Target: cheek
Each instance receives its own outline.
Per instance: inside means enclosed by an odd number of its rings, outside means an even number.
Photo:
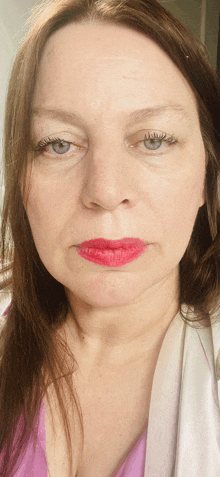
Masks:
[[[176,177],[176,180],[172,181],[172,186],[168,187],[164,191],[164,198],[160,216],[166,238],[166,247],[169,247],[172,243],[174,248],[179,247],[183,255],[190,239],[197,215],[199,209],[204,203],[205,168],[201,168],[196,174],[190,174],[182,175],[182,177]]]
[[[81,180],[76,179],[71,176],[71,180],[63,174],[55,175],[38,173],[37,168],[33,171],[30,190],[26,206],[26,210],[36,248],[42,261],[47,269],[51,272],[55,268],[59,269],[67,249],[70,244],[76,239],[77,231],[76,225],[77,223],[76,210],[80,194]]]
[[[77,193],[76,188],[76,183],[72,184],[71,190],[72,194],[70,198],[69,187],[67,187],[68,179],[62,172],[58,174],[57,172],[53,173],[46,168],[42,168],[38,164],[32,168],[32,174],[30,181],[29,193],[27,198],[26,209],[30,224],[33,232],[37,235],[39,234],[39,229],[41,226],[41,231],[48,230],[50,231],[50,236],[53,235],[54,231],[59,229],[65,220],[71,206],[75,199]]]
[[[45,252],[49,252],[52,246],[56,241],[56,232],[60,229],[63,215],[61,195],[59,196],[58,192],[54,190],[54,192],[50,187],[46,187],[40,182],[34,180],[32,182],[26,205],[26,210],[36,247],[40,255]]]

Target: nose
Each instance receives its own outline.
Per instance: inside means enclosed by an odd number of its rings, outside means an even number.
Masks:
[[[94,149],[88,154],[86,158],[84,179],[81,196],[82,203],[86,208],[95,209],[99,209],[101,208],[110,211],[123,204],[131,207],[135,201],[132,177],[132,175],[134,180],[134,170],[133,172],[129,156],[123,149],[123,147],[119,148],[112,146],[106,147],[106,146]]]

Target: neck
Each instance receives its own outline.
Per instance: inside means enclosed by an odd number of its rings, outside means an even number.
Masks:
[[[87,354],[92,361],[102,363],[110,361],[118,364],[124,362],[128,359],[138,358],[147,353],[154,353],[155,348],[162,345],[163,339],[170,324],[178,311],[179,305],[179,287],[178,280],[174,280],[172,284],[167,280],[151,289],[133,303],[123,306],[111,308],[103,308],[93,307],[76,297],[68,296],[70,304],[70,310],[65,325],[65,332],[67,333],[68,343],[73,351],[81,351],[83,355]]]

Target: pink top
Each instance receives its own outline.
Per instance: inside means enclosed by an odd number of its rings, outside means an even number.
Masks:
[[[39,415],[36,419],[35,424],[35,431],[37,434],[37,444],[34,448],[34,439],[31,439],[29,443],[24,457],[13,477],[48,477],[46,457],[46,442],[45,419],[45,412],[44,403],[42,399]],[[144,477],[145,464],[146,446],[147,431],[145,431],[135,445],[117,473],[116,473],[114,477]],[[10,308],[10,304],[3,314],[3,316],[7,315],[8,309]],[[0,458],[0,464],[3,457],[1,453]]]
[[[36,420],[38,428],[34,429],[37,431],[37,444],[34,450],[34,441],[32,438],[29,443],[24,457],[17,470],[14,475],[14,477],[47,477],[46,448],[45,414],[44,404],[42,400],[39,416],[39,420]],[[133,448],[118,472],[116,473],[114,477],[144,477],[146,442],[147,431],[145,431]],[[1,455],[0,460],[1,462]]]

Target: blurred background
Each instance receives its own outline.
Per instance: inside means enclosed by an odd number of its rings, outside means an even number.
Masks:
[[[8,80],[14,56],[17,48],[23,36],[27,29],[26,21],[35,5],[41,1],[34,0],[1,0],[0,5],[0,213],[1,211],[2,196],[4,188],[2,182],[2,168],[3,136],[4,114]],[[205,44],[209,52],[211,61],[217,70],[217,63],[220,72],[220,0],[160,0],[160,3],[185,25],[188,30],[204,44]]]

